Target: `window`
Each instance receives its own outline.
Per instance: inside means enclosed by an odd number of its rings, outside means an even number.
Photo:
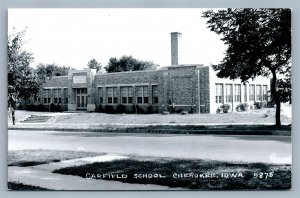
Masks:
[[[234,98],[235,102],[241,102],[241,85],[239,84],[235,84],[235,94]]]
[[[137,103],[140,104],[145,104],[149,103],[149,97],[148,86],[137,86],[136,89]]]
[[[254,101],[255,93],[255,86],[253,85],[249,85],[249,101]]]
[[[58,103],[61,104],[62,102],[62,98],[61,100],[62,94],[61,93],[61,89],[58,89]]]
[[[263,85],[263,101],[267,101],[267,85]]]
[[[60,104],[61,102],[61,89],[53,89],[54,100],[54,104]]]
[[[262,92],[261,85],[256,85],[256,101],[261,101],[262,99],[262,95],[261,90]]]
[[[114,87],[113,90],[113,103],[116,104],[118,103],[117,91],[117,87]]]
[[[104,103],[103,102],[104,95],[103,91],[103,87],[99,87],[98,89],[99,103],[100,104]]]
[[[50,94],[51,92],[50,91],[52,90],[48,89],[44,89],[43,93],[44,103],[45,104],[49,104],[51,102],[51,98]]]
[[[245,83],[244,88],[244,102],[247,102],[247,87]]]
[[[64,94],[65,102],[67,105],[68,101],[68,88],[64,88]]]
[[[223,103],[223,84],[216,84],[216,103]]]
[[[131,104],[133,102],[132,97],[132,87],[121,87],[121,98],[122,104]]]
[[[226,84],[226,94],[225,92],[226,98],[226,102],[232,102],[232,94],[233,96],[232,91],[232,84]]]
[[[117,91],[117,87],[107,87],[107,103],[110,104],[117,104],[118,102]]]
[[[143,86],[143,103],[148,104],[149,102],[149,95],[148,86]]]
[[[158,102],[158,85],[153,85],[152,88],[152,96],[153,94],[152,102],[153,104],[157,104]]]

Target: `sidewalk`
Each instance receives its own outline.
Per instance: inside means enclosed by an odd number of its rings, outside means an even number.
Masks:
[[[105,155],[101,156],[75,159],[52,163],[40,165],[29,167],[18,167],[14,166],[8,167],[8,182],[12,182],[21,183],[27,185],[36,186],[48,189],[55,190],[169,190],[171,189],[167,186],[163,186],[148,184],[134,184],[124,183],[117,181],[110,181],[104,180],[83,178],[78,176],[66,175],[52,173],[54,170],[71,166],[77,166],[97,162],[101,162],[114,160],[128,158],[124,156],[114,155]],[[172,188],[171,190],[178,190]]]
[[[55,131],[78,132],[95,132],[118,133],[150,133],[173,134],[209,134],[244,135],[291,135],[291,126],[287,123],[283,123],[281,128],[276,128],[273,123],[262,123],[258,124],[254,123],[243,123],[223,124],[209,123],[204,125],[202,124],[178,123],[152,124],[125,124],[121,123],[107,124],[78,124],[44,123],[16,123],[16,125],[8,125],[8,130],[21,130],[44,131]]]

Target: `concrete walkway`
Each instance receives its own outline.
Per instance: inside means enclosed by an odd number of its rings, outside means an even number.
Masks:
[[[51,172],[57,169],[73,166],[77,166],[97,162],[101,162],[129,158],[125,156],[115,155],[104,155],[102,156],[92,157],[75,159],[52,163],[28,167],[22,167],[12,166],[8,167],[8,182],[12,182],[21,183],[28,185],[37,186],[48,189],[55,190],[170,190],[169,186],[163,186],[147,184],[148,185],[140,184],[135,184],[123,183],[118,181],[114,181],[100,180],[84,178],[77,176],[57,174]]]

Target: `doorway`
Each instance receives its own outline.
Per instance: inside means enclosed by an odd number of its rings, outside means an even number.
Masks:
[[[87,108],[87,88],[79,88],[77,89],[76,90],[76,109],[79,110],[86,110]]]

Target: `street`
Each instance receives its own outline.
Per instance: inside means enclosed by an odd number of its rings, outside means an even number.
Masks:
[[[219,135],[186,135],[164,134],[130,134],[83,132],[34,131],[16,130],[8,130],[8,150],[38,149],[63,150],[101,152],[126,155],[148,156],[163,157],[193,159],[200,159],[243,162],[259,162],[279,164],[291,164],[292,158],[291,136],[273,136]]]

